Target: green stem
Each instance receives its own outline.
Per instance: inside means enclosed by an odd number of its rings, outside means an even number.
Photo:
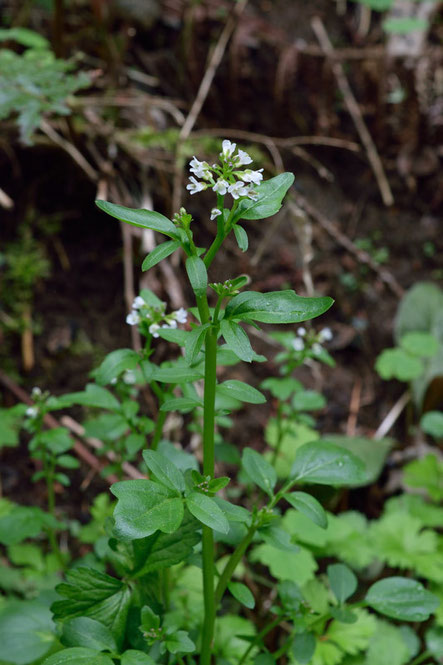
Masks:
[[[426,660],[432,656],[432,653],[428,650],[424,652],[408,664],[411,665],[418,665]]]
[[[47,460],[47,456],[46,454],[43,464],[47,490],[48,508],[48,512],[55,520],[55,502],[54,479],[55,462]],[[56,556],[62,569],[65,569],[65,563],[61,552],[58,543],[55,530],[53,527],[47,527],[47,533],[49,542],[52,550]]]
[[[157,450],[157,448],[162,436],[164,423],[165,423],[167,412],[165,411],[159,411],[151,443],[150,450]]]
[[[221,227],[218,229],[216,237],[207,252],[203,260],[207,269],[208,269],[221,246],[224,240],[227,236],[231,230],[231,221],[234,215],[234,213],[238,205],[238,201],[234,201],[229,217],[223,229]]]
[[[262,641],[262,639],[282,621],[282,617],[279,616],[262,629],[255,637],[241,657],[237,665],[242,665],[248,656],[252,649]]]
[[[274,466],[276,462],[281,446],[283,439],[284,433],[283,429],[282,408],[282,404],[280,403],[278,404],[277,419],[277,439],[276,443],[272,457],[271,464]]]
[[[260,524],[252,524],[247,533],[232,554],[227,562],[219,579],[215,594],[215,601],[217,605],[221,602],[222,597],[235,569],[242,558],[251,542],[256,531]]]

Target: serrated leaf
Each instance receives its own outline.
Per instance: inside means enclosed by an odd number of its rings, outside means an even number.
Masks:
[[[426,489],[429,495],[434,501],[439,502],[443,499],[443,462],[437,459],[437,455],[429,454],[419,460],[415,460],[407,465],[404,469],[404,481],[407,486],[422,488]]]
[[[241,604],[250,609],[253,609],[255,606],[255,600],[253,595],[249,588],[245,585],[241,583],[233,582],[228,583],[228,588],[230,592]]]
[[[143,453],[143,458],[148,468],[154,475],[159,482],[168,487],[180,493],[185,490],[185,483],[183,474],[172,462],[157,451],[151,450],[145,450]]]
[[[339,486],[364,481],[364,465],[359,459],[344,449],[332,444],[323,444],[320,440],[302,445],[298,450],[295,461],[291,471],[291,477],[299,481],[310,483]]]
[[[160,213],[144,209],[132,209],[105,201],[97,200],[95,203],[101,210],[115,218],[135,226],[148,229],[162,233],[173,238],[177,237],[177,230],[174,224]]]
[[[321,528],[326,529],[328,525],[326,513],[321,505],[312,495],[302,492],[292,492],[284,494],[284,497],[290,505],[302,513]]]
[[[38,508],[34,507],[20,506],[13,504],[0,516],[0,543],[6,546],[16,544],[21,542],[27,538],[35,538],[46,528],[58,529],[62,525],[50,515]]]
[[[42,665],[113,665],[113,661],[109,656],[92,649],[81,647],[74,647],[55,653],[44,661]]]
[[[225,309],[225,318],[276,324],[293,323],[304,321],[317,317],[327,311],[333,305],[333,301],[330,297],[308,298],[299,296],[291,290],[264,293],[245,291],[231,299]]]
[[[206,292],[208,284],[208,277],[206,267],[202,259],[196,256],[191,256],[186,261],[186,269],[190,283],[196,296],[203,296]]]
[[[186,499],[186,504],[190,512],[197,520],[213,529],[227,534],[229,530],[229,523],[224,513],[212,498],[197,492],[191,492]]]
[[[104,360],[95,372],[95,378],[98,384],[102,386],[109,384],[112,380],[120,375],[123,371],[128,369],[131,370],[135,368],[139,360],[139,355],[131,349],[118,349],[108,354]]]
[[[439,601],[437,597],[425,589],[421,583],[407,578],[399,577],[391,577],[380,580],[371,586],[367,594],[365,599],[368,605],[380,613],[395,619],[406,621],[424,621],[428,619],[430,614],[439,606]]]
[[[147,255],[142,264],[142,271],[144,272],[150,269],[169,256],[177,250],[180,246],[180,241],[176,240],[170,240],[159,245]]]
[[[353,611],[357,617],[357,621],[349,622],[345,623],[334,619],[330,624],[324,637],[326,642],[331,642],[337,646],[345,653],[351,655],[355,655],[366,649],[372,636],[376,635],[377,627],[377,623],[375,617],[365,610],[357,608]]]
[[[244,228],[236,223],[233,228],[235,237],[237,242],[238,246],[242,252],[246,252],[249,244],[248,240],[248,236]]]
[[[242,327],[234,321],[228,319],[224,319],[221,321],[220,328],[221,332],[226,342],[228,348],[232,351],[242,360],[246,362],[251,362],[254,356],[254,353],[248,336]]]
[[[251,448],[245,448],[242,457],[242,465],[251,480],[270,496],[272,497],[274,488],[277,480],[277,476],[274,468],[261,455]]]
[[[353,572],[345,565],[339,563],[337,564],[332,564],[327,567],[327,572],[331,589],[339,603],[343,603],[357,590],[357,579]]]
[[[124,582],[92,568],[80,567],[66,572],[66,581],[55,587],[59,595],[65,598],[52,604],[51,609],[56,620],[64,620],[84,616],[89,617],[104,624],[111,632],[119,647],[120,646],[125,632],[126,621],[131,601],[131,591]]]
[[[55,628],[49,608],[38,600],[26,601],[7,600],[0,611],[0,645],[1,659],[15,665],[25,665],[43,657],[52,647],[55,641]]]
[[[238,380],[229,380],[217,385],[216,389],[217,393],[248,403],[257,404],[266,403],[266,398],[262,393],[248,384]]]
[[[189,637],[188,633],[184,631],[180,630],[179,631],[175,631],[171,634],[167,634],[164,641],[167,650],[171,653],[193,653],[197,647],[194,643]]]
[[[184,516],[183,499],[171,495],[167,488],[148,480],[136,479],[116,483],[111,486],[111,492],[119,499],[114,513],[115,521],[115,530],[119,538],[126,541],[146,537],[158,530],[168,533],[172,533],[178,529]]]
[[[66,621],[63,625],[63,630],[61,640],[64,645],[68,647],[73,647],[77,646],[84,647],[98,651],[109,651],[114,652],[118,649],[113,636],[108,628],[103,624],[98,621],[86,616],[81,616]]]
[[[232,222],[235,223],[240,219],[251,220],[263,219],[275,214],[280,210],[283,198],[294,181],[294,175],[291,173],[282,173],[262,183],[257,189],[258,199],[255,201],[245,199],[241,201],[234,215]]]

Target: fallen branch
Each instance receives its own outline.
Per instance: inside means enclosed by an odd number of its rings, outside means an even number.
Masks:
[[[384,438],[388,433],[395,423],[410,400],[410,395],[409,391],[405,391],[402,395],[393,406],[385,417],[375,433],[373,439],[378,440]]]

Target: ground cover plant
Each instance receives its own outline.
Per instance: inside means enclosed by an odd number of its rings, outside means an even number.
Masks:
[[[144,288],[136,298],[125,322],[138,328],[144,342],[140,353],[126,347],[109,353],[83,390],[56,397],[35,387],[32,406],[0,411],[5,445],[15,445],[21,425],[29,432],[29,452],[39,468],[32,480],[46,483],[47,511],[0,499],[0,540],[8,557],[0,568],[0,584],[7,594],[0,607],[0,661],[8,665],[81,663],[137,665],[199,663],[272,665],[287,662],[317,665],[374,665],[430,662],[442,658],[441,569],[441,508],[421,496],[405,495],[389,500],[381,517],[370,522],[356,510],[334,514],[332,507],[342,489],[369,485],[379,474],[391,443],[319,436],[312,413],[324,405],[323,397],[295,380],[292,371],[308,360],[334,365],[325,346],[331,335],[328,328],[313,329],[308,322],[324,314],[334,304],[330,297],[302,297],[289,289],[263,293],[250,289],[247,275],[229,276],[222,282],[211,282],[211,264],[231,231],[241,251],[248,251],[248,225],[276,214],[295,178],[289,172],[264,180],[262,169],[252,170],[249,154],[226,139],[215,164],[192,158],[188,191],[193,195],[208,190],[213,199],[209,212],[215,235],[209,247],[200,247],[198,222],[182,207],[172,220],[156,212],[97,201],[98,208],[120,221],[162,234],[167,238],[144,259],[143,270],[148,270],[175,252],[182,252],[195,302],[172,311],[151,291]],[[44,429],[45,415],[74,407],[87,407],[86,432],[103,439],[114,460],[104,473],[117,476],[110,493],[97,496],[91,508],[91,521],[83,527],[58,513],[54,483],[68,486],[78,462],[72,454],[73,440],[65,428]],[[237,364],[265,362],[253,349],[249,331],[264,324],[292,326],[289,331],[272,333],[283,349],[276,359],[281,374],[264,379],[259,389],[235,378],[220,380],[220,367],[229,376]],[[230,421],[245,403],[258,410],[265,401],[268,390],[276,401],[276,416],[266,427],[267,452],[247,446],[240,451],[229,438]],[[167,414],[177,412],[202,444],[193,452],[168,442],[164,430]],[[441,499],[441,486],[430,481],[422,466],[439,464],[425,459],[406,468],[407,485],[425,488],[432,502]],[[157,401],[158,417],[152,420],[139,399],[148,388]],[[156,343],[160,338],[170,343],[170,357],[157,364]],[[126,462],[140,463],[140,478],[124,479]],[[438,414],[423,424],[425,431],[441,436]],[[62,547],[65,537],[82,546]]]

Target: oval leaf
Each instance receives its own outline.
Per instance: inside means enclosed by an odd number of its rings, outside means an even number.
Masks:
[[[138,227],[145,228],[156,231],[175,238],[177,235],[177,230],[174,224],[168,219],[159,213],[144,209],[133,209],[98,199],[95,203],[101,210],[113,217]]]
[[[329,580],[331,589],[339,603],[343,603],[357,590],[357,579],[353,572],[345,564],[332,564],[327,567],[327,573]]]
[[[196,256],[191,256],[186,261],[186,269],[191,285],[196,296],[201,296],[206,293],[208,282],[208,277],[206,268],[203,260]]]
[[[157,381],[164,383],[185,383],[200,380],[204,375],[201,371],[187,367],[179,366],[173,366],[175,367],[156,368],[153,373],[152,378]]]
[[[191,514],[202,523],[211,528],[224,533],[228,533],[229,529],[229,523],[224,513],[213,499],[198,492],[191,492],[185,501]]]
[[[248,403],[257,404],[265,403],[267,398],[259,391],[251,386],[239,380],[229,380],[217,385],[217,393]]]
[[[326,513],[320,503],[312,496],[304,492],[294,492],[283,495],[290,505],[302,513],[321,528],[327,528],[328,524],[327,520]]]
[[[234,232],[235,236],[238,246],[242,252],[246,252],[248,248],[248,235],[243,227],[236,224],[234,227]]]
[[[220,328],[228,348],[232,351],[242,360],[246,362],[251,362],[254,356],[254,352],[250,342],[248,336],[241,326],[232,320],[223,319],[221,322]]]
[[[128,348],[118,349],[108,354],[104,360],[95,372],[95,378],[98,384],[103,386],[111,382],[111,380],[119,376],[123,371],[128,369],[131,370],[135,368],[139,360],[139,354],[133,350]]]
[[[273,489],[275,486],[277,479],[277,475],[275,469],[256,451],[250,448],[245,448],[242,457],[242,466],[252,481],[265,491],[269,496],[273,496]]]
[[[301,322],[317,317],[327,311],[333,305],[333,301],[330,297],[311,298],[299,296],[292,290],[263,293],[251,291],[242,292],[230,300],[225,310],[225,319],[253,320],[268,323],[285,324]]]
[[[424,621],[428,619],[430,614],[439,606],[439,599],[434,595],[425,589],[422,584],[414,580],[401,577],[392,577],[378,581],[370,587],[365,599],[368,604],[374,609],[382,614],[392,618],[404,621]]]
[[[75,647],[63,650],[56,653],[51,656],[44,661],[43,665],[114,665],[110,657],[95,650],[82,647]]]
[[[249,588],[245,585],[241,583],[231,582],[227,585],[230,592],[241,604],[250,609],[253,609],[255,606],[255,600],[253,595]]]
[[[114,638],[110,630],[100,622],[89,617],[84,616],[71,619],[63,624],[63,631],[61,640],[64,645],[68,647],[80,646],[99,651],[109,651],[113,652],[117,651],[117,646]]]
[[[175,240],[171,240],[163,243],[159,245],[152,251],[147,255],[142,264],[142,271],[146,271],[153,267],[176,251],[180,246],[180,242]]]
[[[183,474],[170,460],[157,451],[151,450],[145,450],[143,453],[143,458],[150,471],[152,472],[159,482],[167,487],[177,491],[180,493],[184,491],[185,485]]]
[[[257,189],[258,199],[255,201],[245,199],[241,201],[236,211],[232,221],[234,223],[241,219],[252,220],[263,219],[275,214],[280,210],[283,198],[294,181],[294,175],[291,173],[282,173],[262,183]]]
[[[363,463],[355,456],[344,449],[333,444],[325,444],[320,441],[315,441],[303,445],[297,450],[295,462],[291,470],[291,476],[296,480],[311,483],[329,485],[345,485],[363,481],[365,477],[365,471]]]

